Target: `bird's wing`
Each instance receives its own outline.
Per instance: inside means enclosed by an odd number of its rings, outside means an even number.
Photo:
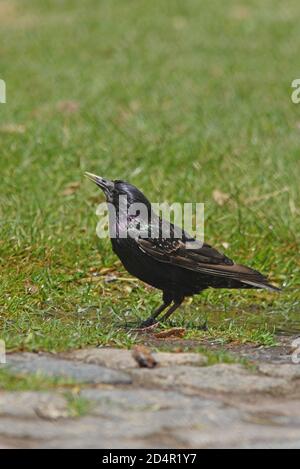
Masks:
[[[189,241],[189,249],[183,239],[151,238],[137,238],[137,242],[140,249],[147,254],[150,255],[159,261],[168,263],[192,270],[200,271],[207,265],[218,265],[229,266],[234,264],[233,261],[207,244],[201,244],[195,240]]]
[[[229,278],[258,287],[265,288],[273,288],[268,283],[267,278],[258,272],[248,267],[236,264],[230,259],[207,244],[201,244],[195,240],[189,242],[189,249],[182,239],[150,238],[144,239],[140,238],[136,240],[139,247],[143,252],[160,262],[166,263],[206,275],[210,275]]]

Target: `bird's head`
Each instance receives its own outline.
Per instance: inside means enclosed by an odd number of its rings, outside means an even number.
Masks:
[[[134,203],[146,204],[144,205],[148,208],[151,207],[150,203],[141,191],[133,185],[124,181],[120,180],[114,180],[114,181],[86,172],[86,176],[96,184],[105,193],[106,201],[112,203],[118,209],[120,201],[120,196],[126,196],[127,200],[127,207]]]

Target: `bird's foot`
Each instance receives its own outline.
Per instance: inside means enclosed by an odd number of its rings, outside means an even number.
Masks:
[[[204,331],[208,331],[208,323],[206,319],[205,322],[201,325],[197,326],[197,329],[200,330]]]
[[[153,330],[157,328],[159,326],[159,322],[153,318],[151,317],[141,323],[135,330],[138,332],[144,332],[149,333]]]
[[[158,321],[153,318],[154,317],[149,317],[149,318],[142,322],[139,327],[142,328],[147,328],[158,324]]]

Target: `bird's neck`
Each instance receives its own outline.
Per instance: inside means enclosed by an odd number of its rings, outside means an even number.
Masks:
[[[121,205],[114,206],[114,210],[109,210],[109,221],[111,237],[124,238],[128,237],[129,231],[131,237],[145,236],[149,235],[149,227],[156,216],[151,210],[151,205],[147,206],[143,204],[136,204],[132,205],[128,204],[127,206]]]

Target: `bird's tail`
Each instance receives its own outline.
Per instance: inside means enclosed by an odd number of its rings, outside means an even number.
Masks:
[[[243,284],[247,285],[251,288],[267,289],[267,290],[280,292],[281,289],[273,285],[269,282],[268,278],[263,275],[259,272],[246,266],[236,264],[232,266],[232,270],[234,270],[236,275],[234,278]]]

